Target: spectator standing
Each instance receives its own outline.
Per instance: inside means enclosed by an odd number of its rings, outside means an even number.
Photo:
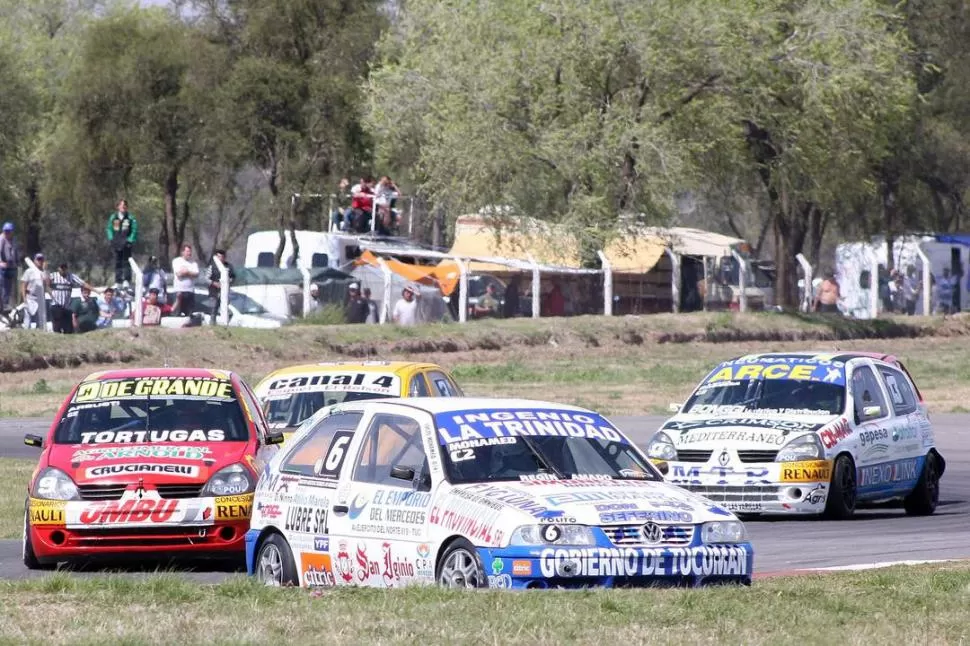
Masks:
[[[13,238],[14,226],[11,222],[5,222],[2,227],[2,234],[0,234],[0,311],[4,311],[13,307],[16,300],[16,282],[19,264],[19,254]]]
[[[46,294],[50,286],[49,278],[44,270],[45,264],[45,257],[41,252],[34,255],[34,267],[27,269],[21,277],[23,301],[25,305],[24,314],[24,329],[29,329],[32,323],[38,329],[46,331],[47,315]]]
[[[504,318],[513,318],[518,316],[520,311],[519,297],[520,283],[520,278],[518,274],[514,274],[506,287],[502,310]]]
[[[52,302],[51,307],[52,330],[56,333],[69,334],[73,333],[75,326],[73,320],[72,297],[72,291],[75,287],[87,288],[90,293],[92,287],[75,274],[68,271],[68,264],[61,262],[58,267],[58,271],[49,275],[49,282]]]
[[[363,299],[366,303],[368,308],[368,313],[364,323],[375,324],[379,322],[379,315],[376,303],[371,296],[371,291],[369,287],[363,287]]]
[[[551,290],[546,296],[544,306],[540,307],[541,316],[555,316],[560,317],[565,315],[565,300],[558,282],[553,282]]]
[[[148,297],[141,303],[142,311],[142,326],[159,326],[162,316],[171,315],[172,307],[160,300],[160,291],[156,288],[151,288],[148,293]]]
[[[831,271],[827,271],[824,278],[817,292],[813,306],[813,311],[824,313],[840,313],[838,306],[838,302],[840,299],[840,289],[834,275]]]
[[[396,201],[400,194],[397,187],[388,176],[382,176],[379,181],[374,191],[374,201],[377,207],[378,219],[376,227],[377,232],[381,235],[390,235],[396,224],[394,220],[393,210]]]
[[[72,303],[72,322],[75,333],[83,333],[92,331],[98,328],[98,324],[100,313],[100,308],[98,303],[95,299],[91,297],[91,290],[89,286],[85,285],[81,287],[81,297]]]
[[[907,315],[915,315],[918,300],[921,293],[921,281],[916,269],[913,265],[909,265],[906,270],[906,274],[903,280],[903,296],[905,311]]]
[[[128,210],[128,202],[122,198],[117,205],[117,210],[109,215],[106,230],[107,238],[113,250],[115,263],[115,287],[123,283],[126,287],[130,285],[131,275],[131,270],[129,262],[133,247],[137,240],[138,227],[136,218]]]
[[[954,293],[958,285],[958,281],[957,277],[951,275],[951,271],[949,267],[944,267],[942,276],[937,282],[938,310],[944,314],[949,314],[954,312]]]
[[[176,297],[174,308],[175,314],[179,316],[189,316],[193,313],[195,306],[195,294],[194,289],[195,281],[199,274],[199,268],[197,262],[192,259],[193,253],[191,245],[185,244],[182,248],[181,255],[172,260],[172,269],[174,276],[174,289]]]
[[[474,307],[474,312],[477,317],[496,317],[500,313],[501,303],[496,295],[495,283],[488,283],[485,294],[480,298],[478,302]]]
[[[360,179],[360,182],[351,188],[351,224],[350,228],[354,231],[360,233],[366,232],[370,228],[369,222],[373,209],[374,192],[373,187],[373,178],[369,176]]]
[[[148,261],[143,271],[143,286],[145,290],[149,290],[153,288],[157,289],[160,294],[161,302],[168,303],[167,288],[167,275],[159,266],[158,260],[156,256],[150,256]]]
[[[335,200],[335,207],[331,215],[331,230],[343,231],[349,228],[351,219],[351,205],[350,182],[348,178],[344,177],[339,181],[337,192],[332,196]]]
[[[235,273],[232,264],[227,261],[225,255],[225,250],[220,249],[216,249],[211,260],[206,272],[206,279],[208,282],[209,295],[213,300],[213,307],[211,315],[212,324],[215,326],[221,305],[221,292],[222,286],[220,281],[221,275],[215,261],[217,259],[224,265],[227,271],[229,284],[230,289],[235,279]]]
[[[108,286],[104,291],[101,299],[98,304],[99,308],[99,316],[97,320],[97,327],[100,328],[110,327],[114,318],[119,315],[124,316],[125,310],[125,301],[116,295],[114,288]]]
[[[395,303],[392,316],[394,323],[407,326],[416,325],[419,321],[417,300],[420,296],[417,289],[409,285],[402,290],[402,298]]]
[[[310,298],[308,308],[306,314],[311,315],[322,310],[322,303],[320,302],[319,287],[316,283],[311,283],[309,290]]]
[[[348,299],[345,308],[345,316],[348,323],[355,324],[362,324],[366,321],[368,314],[368,306],[366,301],[361,297],[359,284],[355,282],[348,285]]]

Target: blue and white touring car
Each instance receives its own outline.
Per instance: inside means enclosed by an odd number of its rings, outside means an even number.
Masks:
[[[890,355],[855,352],[829,353],[784,353],[747,355],[720,364],[706,376],[677,414],[668,420],[654,436],[647,451],[650,458],[668,463],[667,480],[708,498],[734,512],[744,514],[822,514],[835,519],[849,518],[860,503],[902,500],[907,513],[919,515],[933,514],[939,500],[939,481],[946,464],[935,446],[934,433],[918,390],[900,361]]]
[[[753,553],[743,525],[732,513],[665,481],[655,467],[624,435],[602,416],[584,409],[540,401],[460,398],[416,398],[352,402],[323,409],[304,423],[260,477],[254,502],[252,526],[246,537],[248,572],[269,585],[396,587],[420,582],[455,587],[543,588],[550,587],[751,584]]]

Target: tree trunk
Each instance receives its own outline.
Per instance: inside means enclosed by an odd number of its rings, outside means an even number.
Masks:
[[[434,214],[432,230],[432,246],[435,248],[443,247],[444,227],[444,214],[443,209],[437,205],[434,208]]]
[[[170,169],[164,183],[164,223],[160,230],[157,256],[161,259],[165,258],[170,259],[174,258],[177,254],[178,234],[176,226],[177,209],[178,176],[179,170],[176,165]]]
[[[27,202],[27,207],[25,215],[25,247],[26,257],[31,257],[36,253],[41,252],[41,240],[40,236],[41,226],[41,212],[39,196],[39,191],[36,178],[32,178],[26,190]],[[18,267],[21,271],[24,267]]]
[[[292,249],[292,256],[288,261],[287,266],[298,266],[299,255],[300,251],[296,235],[297,223],[297,200],[291,199],[290,213],[288,222]]]

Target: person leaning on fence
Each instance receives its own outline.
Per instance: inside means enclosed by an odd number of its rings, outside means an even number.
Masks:
[[[173,288],[176,296],[174,307],[175,314],[179,316],[190,316],[195,310],[195,281],[200,272],[198,264],[192,257],[193,253],[191,245],[185,244],[182,248],[181,255],[172,260],[172,269],[174,276]]]
[[[102,299],[98,302],[99,314],[97,321],[97,327],[102,328],[111,327],[113,319],[119,316],[124,316],[126,308],[124,300],[116,295],[114,288],[107,286],[102,295]]]
[[[47,315],[46,294],[50,286],[49,278],[44,270],[45,264],[45,257],[41,252],[34,255],[34,267],[28,268],[23,274],[21,278],[24,307],[24,329],[29,329],[32,323],[37,329],[46,331]]]
[[[0,311],[5,311],[14,307],[16,300],[16,282],[20,260],[19,253],[13,238],[14,226],[11,222],[5,222],[0,235]]]
[[[127,287],[131,280],[131,269],[129,261],[132,253],[132,248],[137,241],[138,227],[137,221],[133,214],[128,212],[128,202],[123,199],[118,202],[117,210],[110,214],[108,220],[106,228],[106,235],[114,253],[115,271],[115,287],[122,283]]]
[[[100,314],[100,310],[98,302],[91,295],[91,288],[86,285],[81,288],[81,297],[73,302],[71,308],[71,315],[73,328],[75,333],[83,333],[92,331],[98,328],[98,322]]]
[[[206,271],[206,279],[208,283],[209,296],[213,301],[213,307],[211,313],[211,320],[213,325],[216,324],[221,306],[221,292],[222,288],[221,279],[221,274],[215,262],[217,258],[225,267],[227,271],[228,281],[228,286],[231,287],[236,278],[234,269],[231,263],[226,260],[225,250],[220,249],[216,249]]]
[[[92,287],[78,276],[69,271],[67,263],[61,262],[58,267],[58,271],[49,274],[49,281],[52,301],[51,308],[52,330],[56,333],[69,334],[74,332],[75,326],[73,321],[72,296],[72,291],[75,287],[80,288],[87,288],[90,294]]]

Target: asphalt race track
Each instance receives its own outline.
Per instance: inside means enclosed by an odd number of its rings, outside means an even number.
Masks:
[[[901,508],[884,508],[859,511],[851,521],[822,521],[811,519],[759,521],[748,521],[747,525],[755,550],[755,569],[760,574],[780,573],[795,570],[864,565],[898,561],[970,558],[970,543],[965,539],[970,520],[970,415],[932,415],[938,446],[948,465],[941,484],[941,501],[935,516],[919,518],[906,516]],[[23,444],[23,433],[45,434],[49,422],[42,419],[0,419],[0,456],[33,458],[39,451]],[[41,575],[22,566],[20,540],[0,540],[0,578],[12,579]],[[660,417],[617,417],[612,420],[642,446],[664,419]],[[222,567],[214,571],[212,564],[186,564],[176,566],[190,579],[214,583],[232,575],[232,568]],[[137,576],[138,572],[167,566],[163,564],[148,564],[146,568],[132,571]],[[78,571],[77,576],[97,576],[101,570]]]

